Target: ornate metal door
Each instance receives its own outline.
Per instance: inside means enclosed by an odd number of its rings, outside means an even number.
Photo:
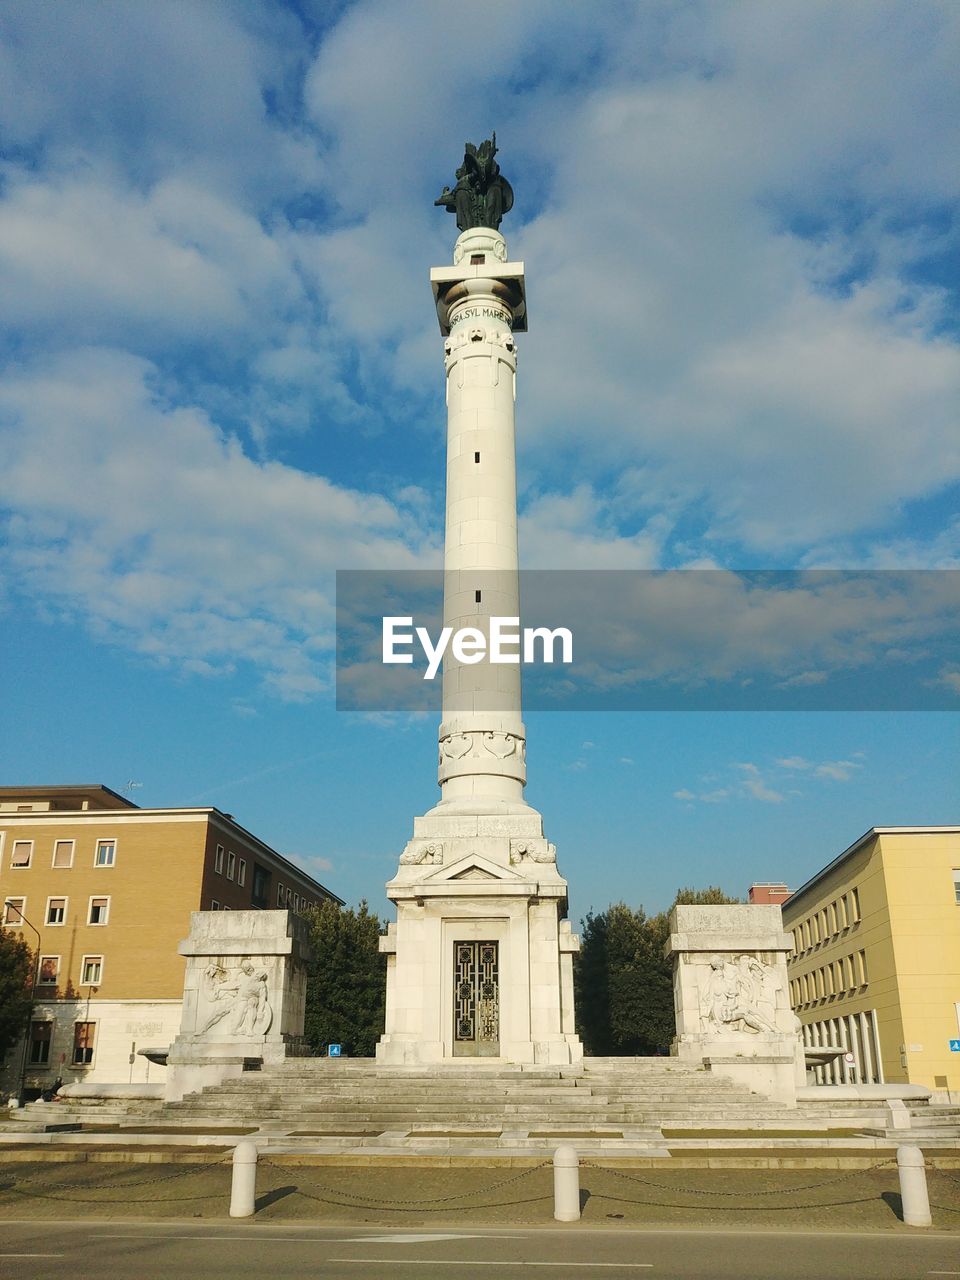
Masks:
[[[499,982],[498,943],[494,941],[454,942],[454,1056],[499,1056]]]

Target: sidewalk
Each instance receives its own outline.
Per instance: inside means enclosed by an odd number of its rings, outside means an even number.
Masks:
[[[899,1194],[896,1168],[888,1163],[873,1169],[816,1169],[666,1168],[662,1162],[651,1168],[581,1167],[583,1222],[588,1225],[724,1227],[912,1232],[899,1221]],[[543,1225],[553,1223],[552,1169],[549,1165],[516,1167],[357,1165],[309,1164],[272,1155],[258,1165],[258,1212],[253,1222],[307,1221],[361,1225],[488,1224]],[[169,1162],[158,1152],[159,1163],[65,1162],[20,1160],[0,1163],[0,1220],[225,1218],[229,1211],[231,1152],[207,1153],[207,1162]],[[960,1233],[960,1168],[927,1169],[934,1229]]]

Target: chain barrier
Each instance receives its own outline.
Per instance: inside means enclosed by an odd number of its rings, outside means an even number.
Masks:
[[[373,1200],[342,1189],[313,1185],[314,1189],[322,1192],[356,1202],[356,1207],[410,1209],[421,1208],[489,1195],[538,1171],[552,1166],[552,1161],[544,1161],[537,1165],[526,1168],[481,1190],[474,1189],[448,1196],[421,1199]],[[262,1158],[259,1164],[288,1174],[291,1166],[279,1164]],[[317,1195],[298,1186],[297,1192],[307,1198],[329,1203],[339,1203],[336,1201],[325,1201],[323,1196]]]
[[[671,1194],[697,1195],[711,1197],[747,1198],[754,1196],[783,1196],[833,1185],[883,1168],[896,1168],[896,1160],[888,1159],[867,1167],[851,1170],[838,1176],[803,1185],[755,1191],[736,1191],[670,1186],[631,1174],[619,1169],[586,1161],[581,1162],[581,1167],[597,1170]]]

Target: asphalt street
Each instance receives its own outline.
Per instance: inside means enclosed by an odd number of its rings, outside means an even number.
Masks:
[[[143,1222],[3,1222],[0,1240],[0,1277],[27,1280],[103,1280],[260,1280],[266,1271],[273,1280],[307,1276],[335,1280],[373,1280],[456,1276],[458,1280],[545,1277],[622,1278],[744,1280],[924,1280],[928,1277],[960,1277],[960,1241],[956,1235],[918,1231],[843,1233],[637,1229],[628,1227],[490,1228],[455,1230],[448,1226],[407,1231],[247,1224],[224,1219],[195,1224]]]

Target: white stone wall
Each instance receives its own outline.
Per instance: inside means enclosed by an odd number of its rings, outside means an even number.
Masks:
[[[53,1024],[49,1061],[46,1068],[27,1064],[27,1088],[46,1088],[60,1075],[65,1085],[83,1082],[120,1084],[133,1083],[158,1083],[164,1081],[166,1069],[139,1056],[137,1051],[144,1048],[166,1048],[172,1043],[179,1029],[182,1009],[182,1000],[90,1000],[39,1001],[34,1008],[33,1021],[50,1020]],[[73,1066],[74,1030],[76,1022],[96,1022],[93,1063],[87,1067]],[[2,1079],[3,1090],[14,1093],[18,1084],[22,1050],[22,1041],[7,1057]],[[128,1059],[135,1044],[133,1064]]]

